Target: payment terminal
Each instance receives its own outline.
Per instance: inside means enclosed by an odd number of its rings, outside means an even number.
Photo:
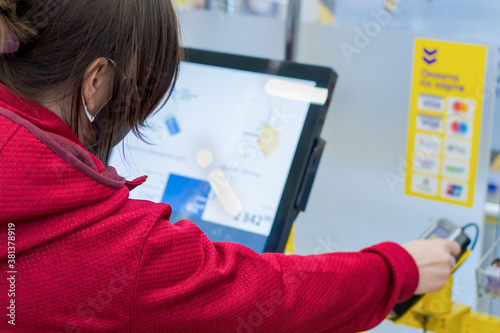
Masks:
[[[456,269],[463,261],[464,254],[471,242],[467,235],[463,231],[463,229],[447,219],[441,219],[425,232],[419,239],[448,239],[453,240],[459,243],[461,247],[461,253],[456,257],[457,263]],[[410,310],[424,295],[415,295],[407,301],[396,305],[389,315],[389,319],[396,320],[402,316]]]

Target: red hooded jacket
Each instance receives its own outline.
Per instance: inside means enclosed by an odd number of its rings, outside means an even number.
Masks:
[[[258,254],[240,244],[212,242],[190,221],[181,221],[172,225],[168,220],[172,210],[169,205],[129,199],[129,191],[142,181],[127,182],[111,167],[105,168],[101,162],[87,151],[67,125],[55,114],[39,105],[20,98],[4,86],[0,86],[0,311],[0,332],[230,332],[241,333],[264,332],[321,332],[354,333],[374,327],[384,319],[396,302],[408,299],[416,289],[418,282],[418,270],[411,256],[396,243],[383,243],[356,253],[338,253],[310,256],[274,254]]]

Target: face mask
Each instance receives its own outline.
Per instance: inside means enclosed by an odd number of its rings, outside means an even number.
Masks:
[[[104,125],[105,120],[104,113],[101,112],[109,101],[101,108],[95,116],[92,116],[88,110],[83,93],[82,94],[82,99],[84,108],[87,116],[93,127],[96,139],[97,142],[98,142],[101,136]],[[128,125],[123,125],[119,127],[117,132],[112,139],[112,143],[111,146],[114,147],[120,143],[128,134],[131,130]],[[91,146],[90,149],[95,151],[97,147],[97,143],[96,144]]]

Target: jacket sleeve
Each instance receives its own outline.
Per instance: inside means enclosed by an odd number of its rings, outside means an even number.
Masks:
[[[418,284],[418,270],[411,256],[399,245],[392,243],[383,243],[356,253],[337,253],[309,256],[287,256],[280,254],[258,254],[241,245],[222,242],[212,242],[190,221],[180,221],[174,225],[164,220],[159,220],[153,228],[144,246],[133,299],[131,315],[131,332],[234,332],[241,333],[264,332],[321,332],[352,333],[369,329],[379,324],[397,302],[404,301],[412,295]]]

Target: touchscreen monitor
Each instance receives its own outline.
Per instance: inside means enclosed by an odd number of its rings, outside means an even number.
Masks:
[[[261,70],[244,68],[256,62],[262,64],[264,60],[242,57],[192,50],[188,52],[188,60],[181,64],[180,76],[170,99],[149,118],[141,133],[147,143],[130,133],[113,151],[109,165],[116,168],[119,174],[130,180],[147,174],[148,180],[129,194],[132,199],[143,199],[171,204],[173,212],[170,221],[174,223],[182,219],[190,219],[213,241],[227,241],[241,243],[258,252],[282,250],[277,240],[271,247],[269,240],[274,227],[278,225],[281,230],[274,230],[278,235],[289,232],[288,216],[296,198],[283,199],[286,191],[297,193],[307,170],[307,162],[315,146],[308,143],[318,135],[333,88],[333,82],[319,82],[312,77],[298,77],[293,64],[284,72],[264,66]],[[226,66],[211,63],[210,59],[218,60],[220,56],[240,61],[238,66]],[[334,72],[329,69],[323,69],[327,81],[334,81]],[[197,57],[205,60],[196,62]]]

